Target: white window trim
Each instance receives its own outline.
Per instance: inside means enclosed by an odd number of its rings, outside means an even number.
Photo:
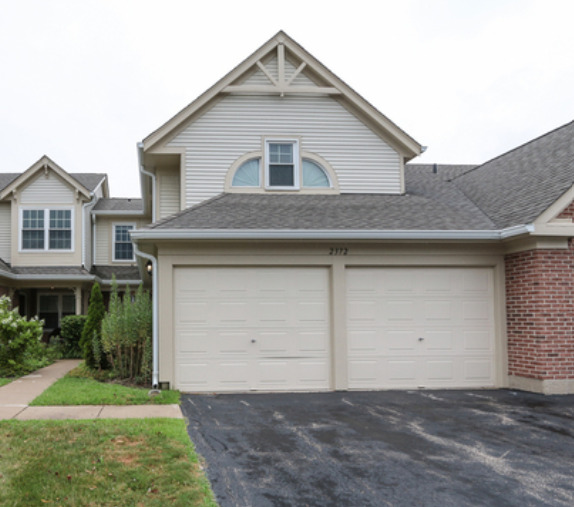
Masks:
[[[65,252],[70,253],[74,253],[75,237],[75,222],[74,207],[59,206],[52,206],[48,207],[42,206],[25,206],[19,208],[19,223],[18,228],[19,240],[18,249],[19,253],[42,254],[54,252],[55,253]],[[50,249],[49,246],[49,219],[50,221],[49,212],[58,210],[67,210],[71,212],[71,249]],[[44,213],[44,249],[23,249],[23,214],[25,210],[42,210]]]
[[[265,177],[264,188],[267,190],[296,191],[300,190],[300,177],[301,165],[299,143],[299,139],[291,138],[266,138],[264,145],[264,167]],[[289,144],[293,145],[294,185],[292,186],[273,186],[269,185],[270,176],[269,173],[269,148],[270,144]]]
[[[116,259],[116,248],[115,250],[116,242],[116,232],[115,230],[117,226],[131,226],[133,231],[138,226],[133,222],[117,222],[112,224],[112,261],[119,263],[131,263],[135,262],[135,250],[133,247],[133,241],[132,244],[132,259]]]

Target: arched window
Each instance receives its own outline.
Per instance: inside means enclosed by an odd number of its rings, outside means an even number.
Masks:
[[[260,158],[254,158],[246,161],[238,167],[233,177],[232,183],[232,187],[260,187]]]
[[[309,159],[302,159],[303,187],[322,188],[329,188],[331,184],[326,172],[319,164]]]

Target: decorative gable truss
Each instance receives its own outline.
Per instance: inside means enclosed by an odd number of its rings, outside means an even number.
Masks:
[[[225,87],[221,92],[231,94],[266,94],[284,96],[288,94],[323,95],[341,95],[342,91],[334,86],[322,85],[320,80],[315,82],[302,72],[308,67],[307,61],[298,60],[296,55],[290,53],[287,59],[285,43],[279,42],[276,47],[261,59],[256,61],[253,74],[241,84],[233,84]],[[298,63],[294,65],[290,60],[292,59]]]

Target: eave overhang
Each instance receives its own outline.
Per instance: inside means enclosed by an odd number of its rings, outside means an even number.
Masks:
[[[520,225],[502,230],[276,230],[256,229],[236,230],[214,229],[190,229],[136,230],[131,233],[131,238],[135,241],[196,240],[350,240],[413,240],[417,241],[434,240],[498,241],[522,235],[534,233],[533,225]]]

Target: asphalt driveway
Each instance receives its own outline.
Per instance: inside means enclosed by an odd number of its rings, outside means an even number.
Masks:
[[[205,458],[207,473],[221,506],[380,506],[389,505],[458,506],[489,506],[574,505],[574,396],[545,396],[506,390],[494,391],[404,391],[291,394],[182,395],[182,409],[189,422],[188,431],[200,454]]]

